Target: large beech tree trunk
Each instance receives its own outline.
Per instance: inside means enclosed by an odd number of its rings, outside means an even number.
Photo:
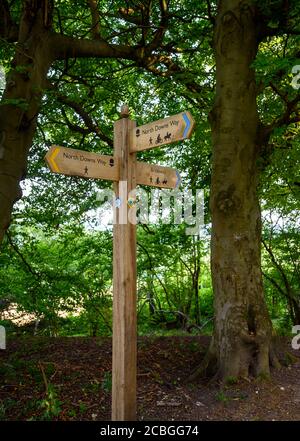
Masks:
[[[21,196],[20,181],[25,177],[28,153],[32,142],[36,127],[36,122],[41,100],[42,93],[45,83],[47,72],[52,60],[50,48],[48,43],[49,37],[47,30],[50,16],[45,17],[45,4],[35,2],[35,10],[32,1],[24,9],[14,58],[12,62],[12,70],[7,82],[0,108],[0,243],[9,224],[13,205]]]
[[[257,141],[259,122],[256,100],[256,87],[254,71],[251,66],[257,52],[257,38],[254,9],[249,2],[242,2],[238,0],[224,0],[219,2],[214,41],[217,68],[215,104],[211,114],[213,145],[213,163],[211,197],[212,231],[211,260],[215,301],[215,327],[209,357],[214,357],[217,362],[218,372],[221,377],[257,375],[269,375],[272,328],[264,297],[261,268],[261,217],[257,191],[259,174],[257,162],[259,155],[259,147]]]

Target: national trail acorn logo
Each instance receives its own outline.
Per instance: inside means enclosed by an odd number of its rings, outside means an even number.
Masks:
[[[129,198],[127,202],[128,205],[131,209],[136,203],[136,199],[130,198]]]

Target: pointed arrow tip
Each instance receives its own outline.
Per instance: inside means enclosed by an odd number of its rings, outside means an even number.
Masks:
[[[183,113],[183,118],[186,124],[186,126],[184,130],[183,137],[184,139],[189,138],[191,134],[194,127],[194,120],[190,112],[188,111],[187,111]]]
[[[59,168],[55,160],[56,157],[60,151],[60,147],[53,145],[55,146],[51,146],[50,150],[47,153],[45,157],[45,159],[49,166],[51,170],[52,171],[58,173],[60,172]]]

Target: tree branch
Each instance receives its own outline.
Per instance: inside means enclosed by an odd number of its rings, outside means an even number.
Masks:
[[[152,42],[148,45],[147,46],[147,52],[151,52],[161,44],[163,40],[164,35],[167,29],[168,21],[168,4],[167,0],[160,0],[159,3],[160,3],[161,17],[160,23],[158,28],[155,33]]]
[[[280,97],[284,101],[286,109],[283,114],[274,120],[271,124],[267,125],[261,125],[259,132],[260,145],[262,145],[265,149],[268,144],[271,135],[274,130],[275,129],[285,125],[289,125],[300,121],[300,114],[298,105],[300,101],[300,95],[298,94],[293,100],[289,101],[287,99],[287,95],[282,92],[273,84],[271,87]]]
[[[215,23],[215,18],[212,11],[212,7],[211,2],[210,0],[206,0],[207,6],[207,11],[210,22],[214,25]]]
[[[103,40],[99,40],[81,39],[63,35],[52,33],[50,37],[54,60],[55,59],[59,60],[69,58],[80,58],[84,57],[105,58],[120,58],[133,60],[137,59],[138,52],[137,47],[132,47],[124,45],[117,45],[109,44]]]
[[[17,246],[13,241],[9,232],[7,230],[6,232],[6,236],[10,245],[12,248],[20,258],[27,269],[33,276],[39,279],[42,276],[34,270],[32,268],[25,258],[22,254]]]
[[[264,247],[268,253],[273,264],[278,271],[284,283],[286,290],[287,293],[290,298],[293,298],[292,291],[290,284],[284,270],[280,264],[276,259],[271,247],[272,246],[267,245],[266,241],[263,239],[262,238],[262,243]]]
[[[288,297],[287,296],[285,292],[276,281],[276,280],[267,274],[268,273],[262,272],[263,276],[273,284],[273,285],[284,298]]]
[[[68,125],[71,130],[77,131],[83,134],[94,133],[104,142],[108,144],[109,146],[113,147],[113,141],[107,136],[103,133],[99,127],[93,120],[89,114],[84,109],[80,104],[72,100],[66,96],[56,91],[54,91],[56,97],[58,101],[62,103],[71,108],[78,114],[85,124],[88,130],[85,129],[71,123],[65,115]]]
[[[92,20],[92,24],[91,33],[93,38],[97,40],[103,39],[101,38],[100,29],[100,17],[98,9],[98,1],[96,0],[88,0],[88,4],[91,12]]]

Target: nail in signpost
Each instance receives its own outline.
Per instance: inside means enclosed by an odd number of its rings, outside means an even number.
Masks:
[[[113,345],[112,368],[112,420],[118,420],[127,421],[136,419],[136,376],[137,350],[136,281],[137,277],[136,264],[136,223],[128,221],[130,209],[130,218],[134,214],[135,204],[129,203],[129,192],[133,196],[137,184],[163,188],[177,188],[180,183],[180,177],[178,171],[174,169],[157,165],[140,162],[136,161],[136,152],[157,147],[177,141],[190,138],[194,127],[194,121],[189,111],[138,127],[135,122],[129,119],[129,110],[127,106],[123,106],[121,112],[121,119],[114,123],[114,156],[108,156],[55,145],[51,147],[45,158],[49,167],[52,172],[72,176],[78,176],[83,178],[102,179],[114,181],[114,188],[116,201],[127,201],[127,203],[115,204],[113,235]],[[121,185],[125,181],[127,186]]]

